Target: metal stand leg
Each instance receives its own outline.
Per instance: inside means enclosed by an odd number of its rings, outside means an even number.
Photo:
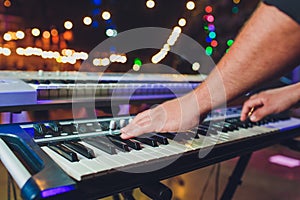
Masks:
[[[135,200],[135,199],[132,194],[133,192],[131,189],[130,191],[126,191],[121,193],[121,195],[122,195],[124,200]]]
[[[241,179],[246,168],[251,157],[252,153],[250,153],[245,155],[240,156],[240,157],[237,164],[236,164],[235,168],[230,177],[226,187],[221,198],[221,200],[231,200],[238,186],[242,183]]]

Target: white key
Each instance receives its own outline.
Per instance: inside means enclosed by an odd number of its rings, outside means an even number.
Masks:
[[[95,171],[88,168],[78,162],[71,162],[66,159],[52,150],[45,146],[41,147],[61,168],[68,174],[75,179],[79,181],[81,180],[83,176],[93,174]]]

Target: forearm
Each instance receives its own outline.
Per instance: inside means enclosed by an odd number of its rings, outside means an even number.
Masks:
[[[201,113],[206,113],[212,108],[219,105],[225,101],[229,101],[264,81],[277,76],[284,71],[289,70],[298,64],[298,57],[300,54],[300,26],[285,14],[274,7],[261,4],[235,40],[235,42],[228,53],[224,56],[202,85],[196,89],[197,96]],[[221,93],[224,89],[224,94]]]

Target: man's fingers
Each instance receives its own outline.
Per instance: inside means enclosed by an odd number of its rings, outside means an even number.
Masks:
[[[252,115],[250,116],[250,120],[254,122],[256,122],[273,113],[273,112],[272,108],[271,110],[269,106],[262,106],[264,107],[260,107],[254,111]]]
[[[252,116],[257,108],[263,106],[263,103],[260,98],[251,98],[253,99],[249,99],[244,103],[241,113],[241,118],[240,116],[241,121],[243,121],[247,119],[247,118]]]
[[[153,127],[149,126],[136,126],[135,124],[131,124],[133,125],[130,125],[121,129],[121,138],[124,139],[129,139],[135,137],[136,137],[143,134],[144,133],[153,132]]]

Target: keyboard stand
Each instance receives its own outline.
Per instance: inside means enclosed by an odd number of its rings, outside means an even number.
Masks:
[[[241,185],[242,181],[242,179],[241,181],[244,172],[248,164],[251,157],[252,153],[249,153],[241,156],[240,157],[231,176],[230,176],[227,184],[222,196],[220,200],[231,200],[238,186]]]

